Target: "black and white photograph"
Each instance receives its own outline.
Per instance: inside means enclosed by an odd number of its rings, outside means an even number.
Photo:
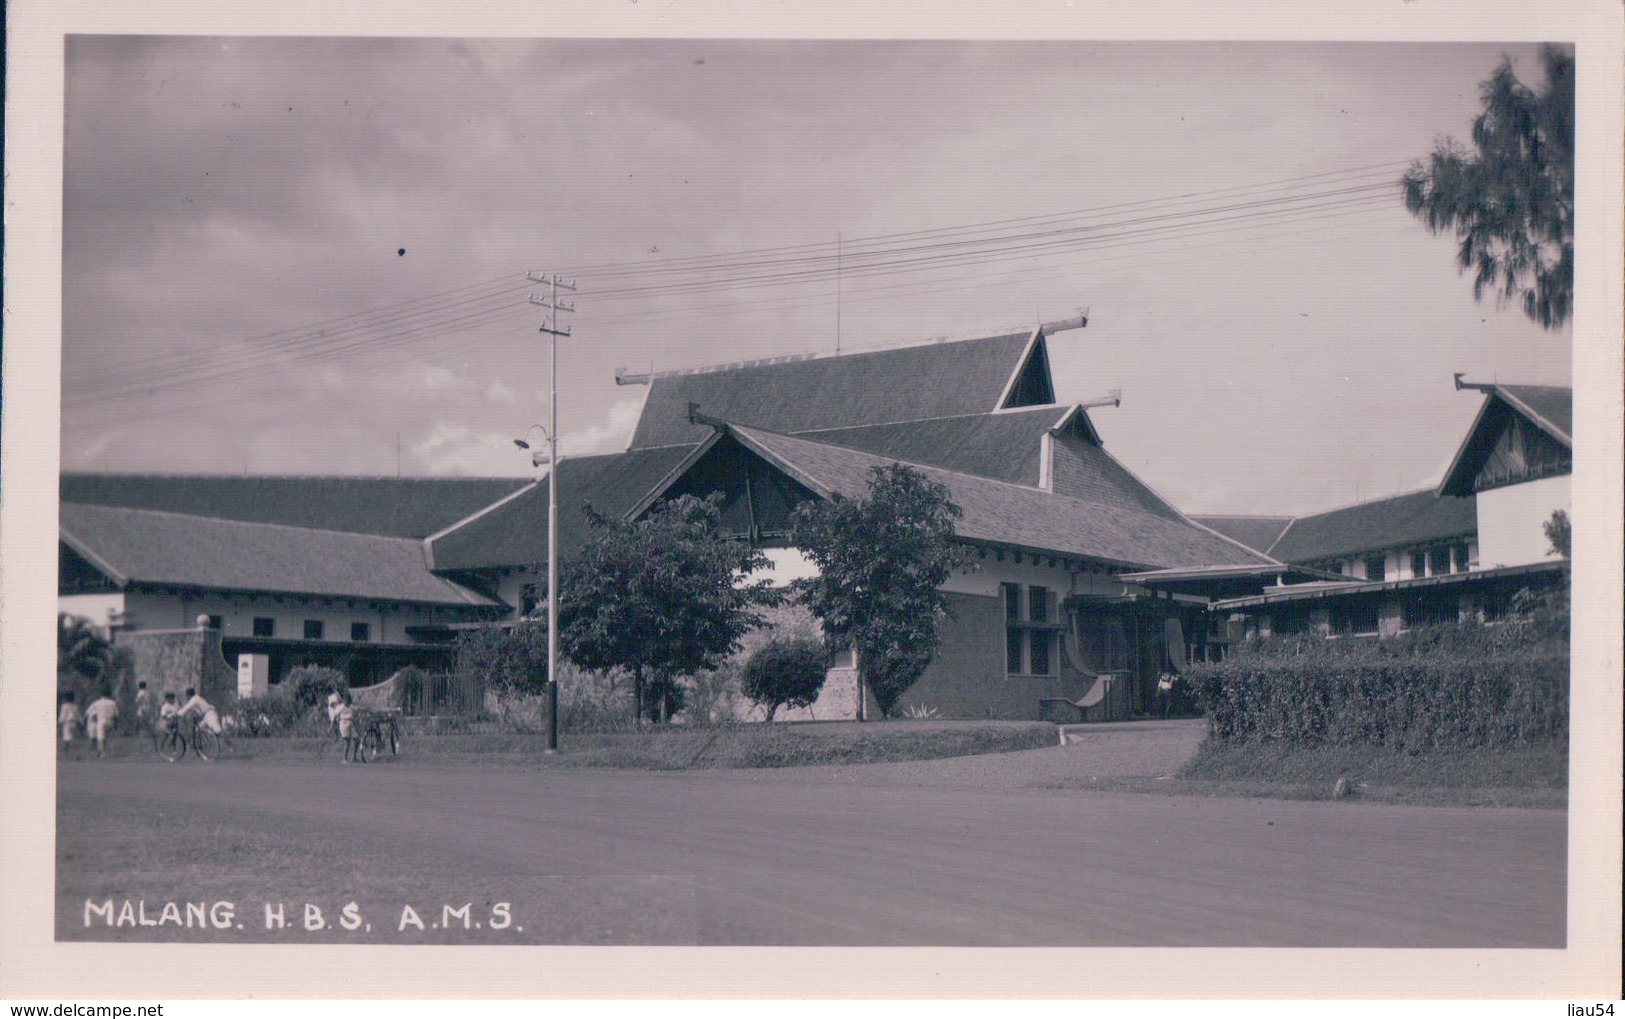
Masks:
[[[1418,1],[1428,31],[1124,33],[915,20],[896,27],[671,30],[672,5],[631,2],[597,31],[441,17],[338,31],[208,17],[181,31],[116,17],[46,35],[56,98],[39,119],[58,194],[42,245],[7,212],[7,290],[35,309],[23,330],[7,297],[5,801],[38,835],[6,839],[7,936],[15,964],[0,994],[187,996],[133,959],[244,960],[271,945],[312,967],[217,970],[190,997],[1367,997],[1615,998],[1619,994],[1620,463],[1618,14],[1519,18],[1507,4],[1455,32]],[[59,977],[71,959],[114,960],[104,989]],[[1102,950],[1132,950],[1152,963],[1106,969]],[[55,619],[56,682],[46,680],[44,639]],[[637,976],[604,973],[634,948]]]

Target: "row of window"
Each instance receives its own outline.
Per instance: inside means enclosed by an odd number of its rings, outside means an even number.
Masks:
[[[251,627],[252,636],[270,638],[276,636],[276,619],[272,617],[253,617]],[[308,619],[303,621],[303,638],[307,640],[325,640],[325,621]],[[370,622],[351,622],[350,627],[350,641],[365,642],[371,639]],[[208,615],[209,628],[223,631],[224,623],[222,615]]]
[[[1411,577],[1416,578],[1466,572],[1470,569],[1468,548],[1464,543],[1432,549],[1412,552],[1410,556]],[[1364,560],[1365,580],[1375,582],[1386,580],[1386,556],[1376,556]],[[1336,568],[1336,572],[1344,572],[1340,563]]]

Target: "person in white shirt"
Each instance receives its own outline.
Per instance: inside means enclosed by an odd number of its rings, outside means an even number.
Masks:
[[[223,734],[223,727],[219,714],[213,705],[199,695],[194,688],[187,688],[185,692],[187,699],[179,709],[178,714],[183,717],[196,714],[202,727],[217,735]]]
[[[134,707],[136,724],[141,729],[147,729],[153,722],[154,700],[153,694],[145,681],[139,681],[134,698]]]
[[[118,706],[105,689],[99,698],[90,704],[85,714],[85,718],[87,733],[98,757],[106,756],[107,739],[118,716]]]
[[[62,695],[62,702],[59,712],[58,721],[62,751],[65,755],[70,752],[75,733],[82,723],[82,716],[79,708],[75,701],[75,695],[71,690]]]
[[[180,711],[173,692],[165,692],[159,710],[156,726],[160,732],[172,731],[178,727],[180,716]]]

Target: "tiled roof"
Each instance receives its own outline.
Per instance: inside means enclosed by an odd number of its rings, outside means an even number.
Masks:
[[[558,484],[559,519],[558,536],[561,558],[565,558],[587,541],[590,529],[583,507],[588,502],[599,512],[608,515],[623,514],[670,475],[698,445],[666,447],[599,456],[563,459],[559,465]],[[547,550],[548,486],[544,480],[432,537],[429,543],[432,563],[436,570],[468,570],[546,562]]]
[[[1437,490],[1441,494],[1465,496],[1474,491],[1475,478],[1491,453],[1497,436],[1513,414],[1529,421],[1560,448],[1572,449],[1572,390],[1566,387],[1495,384],[1486,389],[1486,396],[1473,423],[1446,472]]]
[[[630,447],[637,448],[696,443],[708,437],[710,429],[688,422],[688,403],[698,403],[704,415],[783,433],[984,414],[998,409],[999,400],[1019,367],[1032,333],[1017,334],[834,356],[765,363],[654,378]]]
[[[961,538],[1067,555],[1079,555],[1140,568],[1215,566],[1268,562],[1267,558],[1180,519],[1058,495],[1038,489],[950,471],[927,465],[918,465],[924,474],[945,485],[964,513],[956,529]],[[893,458],[813,441],[806,437],[780,435],[748,427],[730,426],[730,433],[816,492],[857,497],[867,493],[873,468],[895,462]]]
[[[129,508],[62,503],[59,520],[61,538],[73,550],[120,581],[238,591],[341,597],[466,607],[498,608],[500,604],[429,572],[420,540],[252,523]]]
[[[69,473],[61,476],[59,490],[62,502],[144,509],[239,521],[422,539],[500,500],[529,483],[525,478],[420,478],[316,476],[257,476]]]
[[[993,414],[986,413],[938,419],[801,432],[802,437],[916,463],[933,465],[968,474],[1032,486],[1039,484],[1041,437],[1062,416],[1059,408],[1050,407]]]
[[[1229,515],[1203,515],[1190,517],[1196,522],[1210,528],[1251,548],[1267,552],[1277,541],[1294,518],[1287,516]]]
[[[1438,496],[1431,489],[1296,518],[1266,552],[1282,562],[1308,563],[1471,535],[1477,531],[1476,502],[1472,497]]]
[[[1572,389],[1565,387],[1522,385],[1498,385],[1495,392],[1517,408],[1549,434],[1572,447]]]

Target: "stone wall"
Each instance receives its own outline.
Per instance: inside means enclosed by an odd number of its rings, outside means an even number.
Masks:
[[[220,631],[208,629],[117,632],[113,645],[127,655],[132,668],[129,684],[133,689],[135,682],[145,681],[156,696],[172,691],[180,698],[187,687],[196,688],[206,699],[215,700],[234,695],[236,687],[236,669],[222,658]]]

